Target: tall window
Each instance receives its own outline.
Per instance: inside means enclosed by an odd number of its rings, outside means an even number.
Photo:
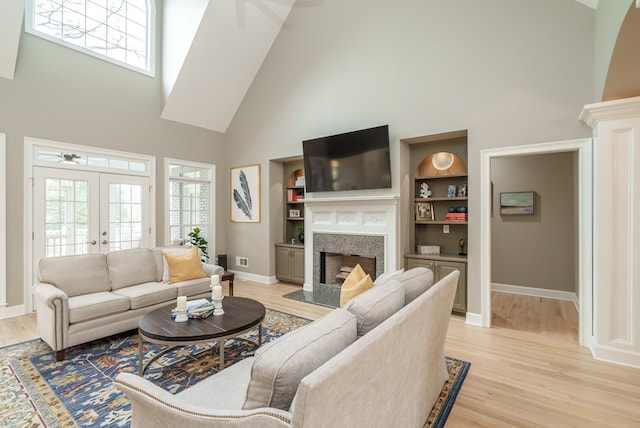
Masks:
[[[214,253],[213,208],[213,189],[214,165],[200,164],[183,161],[166,160],[166,171],[168,171],[168,220],[169,226],[168,240],[171,245],[190,240],[188,234],[196,227],[200,228],[202,236],[209,240],[208,251],[211,257]]]
[[[154,0],[27,0],[25,17],[26,21],[26,31],[44,38],[147,74],[154,75],[153,56],[155,17],[153,6]]]

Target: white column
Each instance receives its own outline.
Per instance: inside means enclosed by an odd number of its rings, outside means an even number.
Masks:
[[[640,141],[634,137],[640,134],[640,97],[624,99],[588,105],[583,108],[580,118],[594,129],[594,268],[593,329],[594,335],[592,349],[594,358],[640,368],[640,145]]]

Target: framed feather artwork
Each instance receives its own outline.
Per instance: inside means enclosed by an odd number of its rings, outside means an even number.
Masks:
[[[239,222],[260,223],[260,164],[249,165],[241,166],[231,168],[231,222]]]

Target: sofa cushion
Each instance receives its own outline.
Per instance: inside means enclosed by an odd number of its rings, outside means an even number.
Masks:
[[[227,367],[223,370],[216,373],[201,380],[177,394],[178,397],[191,405],[213,410],[217,409],[226,411],[233,410],[241,410],[246,397],[247,390],[251,376],[251,370],[254,358],[248,357]]]
[[[405,294],[405,305],[410,302],[430,288],[434,283],[434,272],[425,267],[415,267],[404,272],[390,279],[390,281],[396,281],[403,286]]]
[[[344,281],[341,287],[340,294],[340,307],[344,307],[351,299],[370,288],[374,285],[369,275],[365,273],[365,272],[359,264],[356,265]]]
[[[134,249],[114,251],[106,253],[107,266],[108,266],[112,290],[116,290],[127,286],[156,281],[156,270],[154,257],[148,248],[139,248]]]
[[[380,274],[382,275],[377,276],[375,280],[374,281],[374,285],[377,286],[383,285],[384,283],[398,275],[404,272],[404,269],[401,269],[396,271]]]
[[[56,257],[41,259],[39,262],[39,269],[38,276],[40,281],[52,284],[63,291],[70,297],[98,292],[107,292],[111,290],[110,279],[105,254],[99,253],[92,253],[88,254]]]
[[[168,266],[169,274],[169,280],[166,282],[170,284],[172,283],[189,280],[191,279],[202,278],[206,276],[202,268],[198,247],[193,246],[185,254],[173,254],[170,252],[165,252],[164,256]]]
[[[125,312],[130,309],[129,299],[125,297],[114,294],[110,292],[98,292],[74,296],[69,298],[68,302],[69,312],[69,321],[71,324],[89,320],[99,318],[113,314]]]
[[[374,287],[356,297],[347,304],[345,309],[355,315],[358,325],[358,336],[361,337],[381,323],[404,306],[405,300],[404,289],[398,282],[391,280],[380,286]]]
[[[242,409],[252,409],[262,407],[271,407],[288,410],[302,378],[316,369],[356,340],[356,321],[353,315],[342,309],[336,309],[325,316],[303,327],[288,333],[260,348],[256,352],[246,399]]]
[[[209,277],[201,278],[183,281],[171,285],[177,289],[177,296],[192,296],[208,292],[211,292],[211,281]]]
[[[150,282],[148,283],[138,284],[112,291],[112,293],[129,298],[131,309],[136,309],[164,302],[170,303],[173,300],[174,305],[177,297],[177,289],[158,282]]]
[[[155,280],[159,282],[161,281],[165,282],[167,281],[163,281],[163,270],[166,263],[165,262],[163,252],[163,247],[156,247],[151,249],[151,252],[154,258],[156,270],[156,276]]]

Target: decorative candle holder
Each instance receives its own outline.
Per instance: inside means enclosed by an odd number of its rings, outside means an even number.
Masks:
[[[176,314],[175,321],[178,322],[184,322],[188,320],[188,316],[187,314],[188,310],[186,308],[184,309],[180,309],[176,308]]]
[[[214,308],[213,315],[216,316],[223,315],[224,311],[222,307],[222,302],[224,298],[225,297],[215,297],[211,299],[213,300]]]

